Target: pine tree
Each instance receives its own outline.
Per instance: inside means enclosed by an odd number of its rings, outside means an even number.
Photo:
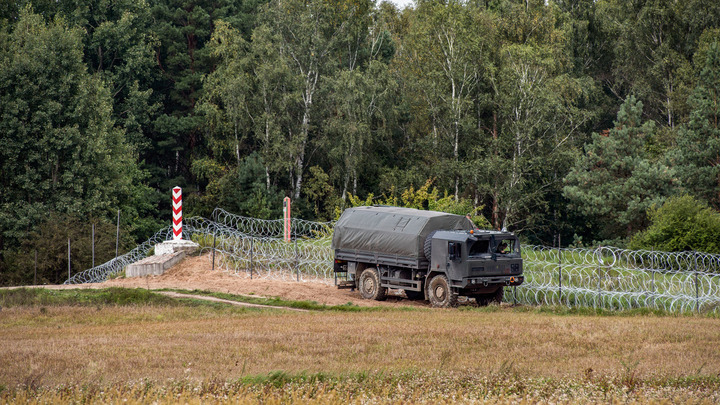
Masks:
[[[661,162],[655,162],[650,159],[646,150],[646,143],[655,135],[655,124],[651,121],[641,123],[642,108],[643,104],[631,95],[621,107],[614,127],[605,134],[593,134],[592,143],[585,145],[585,154],[580,157],[565,179],[564,195],[572,202],[571,209],[577,209],[587,216],[596,220],[600,225],[598,236],[609,239],[627,237],[639,230],[646,224],[646,211],[654,204],[661,204],[665,197],[669,195],[673,187],[673,171]]]
[[[716,209],[720,209],[720,45],[716,38],[709,45],[704,53],[695,56],[701,60],[699,81],[687,102],[692,108],[689,122],[678,130],[676,147],[669,152],[670,161],[675,166],[684,189],[693,195],[712,204]]]

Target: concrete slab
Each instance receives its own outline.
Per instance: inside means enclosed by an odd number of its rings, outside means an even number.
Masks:
[[[197,243],[187,240],[169,240],[156,245],[155,248],[155,255],[159,256],[177,252],[182,251],[188,254],[194,253],[200,247]]]
[[[137,262],[127,266],[125,272],[126,277],[135,277],[151,275],[162,275],[165,271],[179,262],[186,256],[186,252],[182,251],[160,255],[150,256]]]

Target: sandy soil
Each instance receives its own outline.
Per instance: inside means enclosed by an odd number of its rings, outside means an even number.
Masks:
[[[245,275],[237,275],[217,270],[212,272],[212,264],[208,255],[188,257],[161,275],[142,277],[114,279],[99,284],[86,284],[71,286],[58,286],[53,288],[95,288],[118,287],[158,289],[166,288],[192,290],[202,290],[243,295],[250,295],[270,297],[279,297],[289,300],[307,300],[329,305],[340,305],[351,302],[360,306],[428,306],[426,302],[407,300],[402,292],[391,290],[387,301],[375,301],[362,299],[358,292],[345,289],[339,289],[334,286],[316,282],[300,282],[255,278],[251,279]]]

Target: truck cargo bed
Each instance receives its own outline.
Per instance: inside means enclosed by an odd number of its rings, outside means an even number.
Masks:
[[[370,263],[380,265],[395,266],[416,269],[427,269],[429,262],[424,258],[421,259],[416,257],[408,256],[383,254],[381,253],[347,249],[335,249],[335,256],[336,260],[343,260],[364,263]]]

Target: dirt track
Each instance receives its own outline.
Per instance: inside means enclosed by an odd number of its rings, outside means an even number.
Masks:
[[[153,276],[117,279],[110,280],[103,283],[66,286],[43,286],[53,288],[95,288],[118,287],[158,289],[166,288],[192,290],[202,290],[227,293],[271,297],[280,297],[288,300],[311,301],[329,305],[341,305],[349,302],[362,306],[427,306],[425,302],[407,300],[401,292],[391,291],[387,300],[381,302],[362,299],[357,291],[351,293],[348,289],[339,290],[335,286],[314,282],[300,282],[250,278],[243,275],[236,275],[217,270],[212,272],[212,264],[208,255],[187,258],[160,276]]]

